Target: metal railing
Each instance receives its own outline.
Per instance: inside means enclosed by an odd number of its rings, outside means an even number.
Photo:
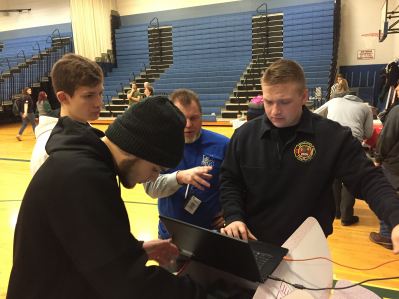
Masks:
[[[144,67],[142,71],[143,73],[144,71],[144,76],[142,77],[146,80],[144,81],[148,81],[147,68],[146,64],[144,63],[142,63]]]
[[[7,63],[8,69],[1,74],[0,79],[0,104],[3,105],[11,101],[14,95],[20,94],[23,88],[28,86],[32,86],[33,83],[40,82],[42,77],[48,76],[54,63],[73,48],[71,38],[69,41],[63,40],[57,28],[49,37],[51,38],[55,36],[55,33],[59,33],[56,36],[60,38],[60,42],[59,46],[55,47],[52,42],[50,47],[43,52],[38,42],[33,45],[33,49],[38,51],[36,56],[35,54],[30,57],[26,57],[24,49],[19,51],[16,56],[17,65],[12,66],[8,58],[2,60]]]
[[[263,22],[264,35],[262,35],[262,40],[261,38],[263,48],[262,51],[263,56],[265,60],[265,65],[267,65],[266,61],[267,61],[266,57],[268,57],[269,53],[269,30],[268,11],[267,4],[266,2],[262,4],[256,9],[257,14],[264,15],[264,24]],[[261,11],[262,6],[263,7],[266,9],[263,11]]]
[[[32,50],[37,51],[38,51],[39,54],[41,51],[40,44],[36,41],[34,45],[32,46]],[[35,44],[37,47],[38,48],[35,48]]]
[[[148,27],[151,28],[153,28],[157,30],[158,45],[159,49],[160,60],[162,63],[163,57],[162,45],[161,30],[159,25],[159,21],[157,17],[154,17],[150,22]]]

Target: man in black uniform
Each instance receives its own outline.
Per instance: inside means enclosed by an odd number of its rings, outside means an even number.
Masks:
[[[303,69],[293,61],[283,59],[275,62],[266,70],[261,81],[266,116],[251,121],[236,130],[231,140],[221,170],[221,200],[227,226],[221,231],[231,236],[247,239],[257,239],[281,245],[303,222],[307,217],[312,216],[318,220],[326,236],[332,233],[335,208],[332,190],[332,184],[335,178],[340,179],[357,198],[364,198],[376,214],[393,226],[392,237],[395,253],[399,253],[399,198],[380,170],[367,159],[358,140],[353,137],[349,128],[343,127],[337,123],[314,114],[305,107],[308,96]]]

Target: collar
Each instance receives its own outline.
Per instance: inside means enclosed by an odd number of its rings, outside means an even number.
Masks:
[[[314,134],[315,132],[314,125],[313,127],[312,113],[306,106],[302,106],[302,113],[296,132],[302,132],[308,134]],[[266,134],[270,134],[270,131],[275,128],[268,118],[266,114],[263,117],[261,124],[260,136],[258,137],[263,138]]]

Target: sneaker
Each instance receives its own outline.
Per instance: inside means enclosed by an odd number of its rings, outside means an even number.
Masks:
[[[393,245],[391,239],[386,237],[381,236],[380,233],[375,232],[371,232],[369,235],[369,239],[374,243],[378,244],[386,248],[391,250],[393,249]]]
[[[18,134],[16,137],[16,138],[18,141],[22,141],[21,135]]]
[[[341,224],[344,226],[349,226],[359,222],[359,217],[357,216],[353,216],[348,220],[342,220],[341,218]]]

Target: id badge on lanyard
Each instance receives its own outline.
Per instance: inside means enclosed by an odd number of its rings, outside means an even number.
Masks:
[[[185,196],[185,200],[184,209],[188,212],[193,215],[197,210],[201,203],[201,200],[196,197],[197,196],[192,195],[190,191],[192,185],[188,184],[186,189]]]

